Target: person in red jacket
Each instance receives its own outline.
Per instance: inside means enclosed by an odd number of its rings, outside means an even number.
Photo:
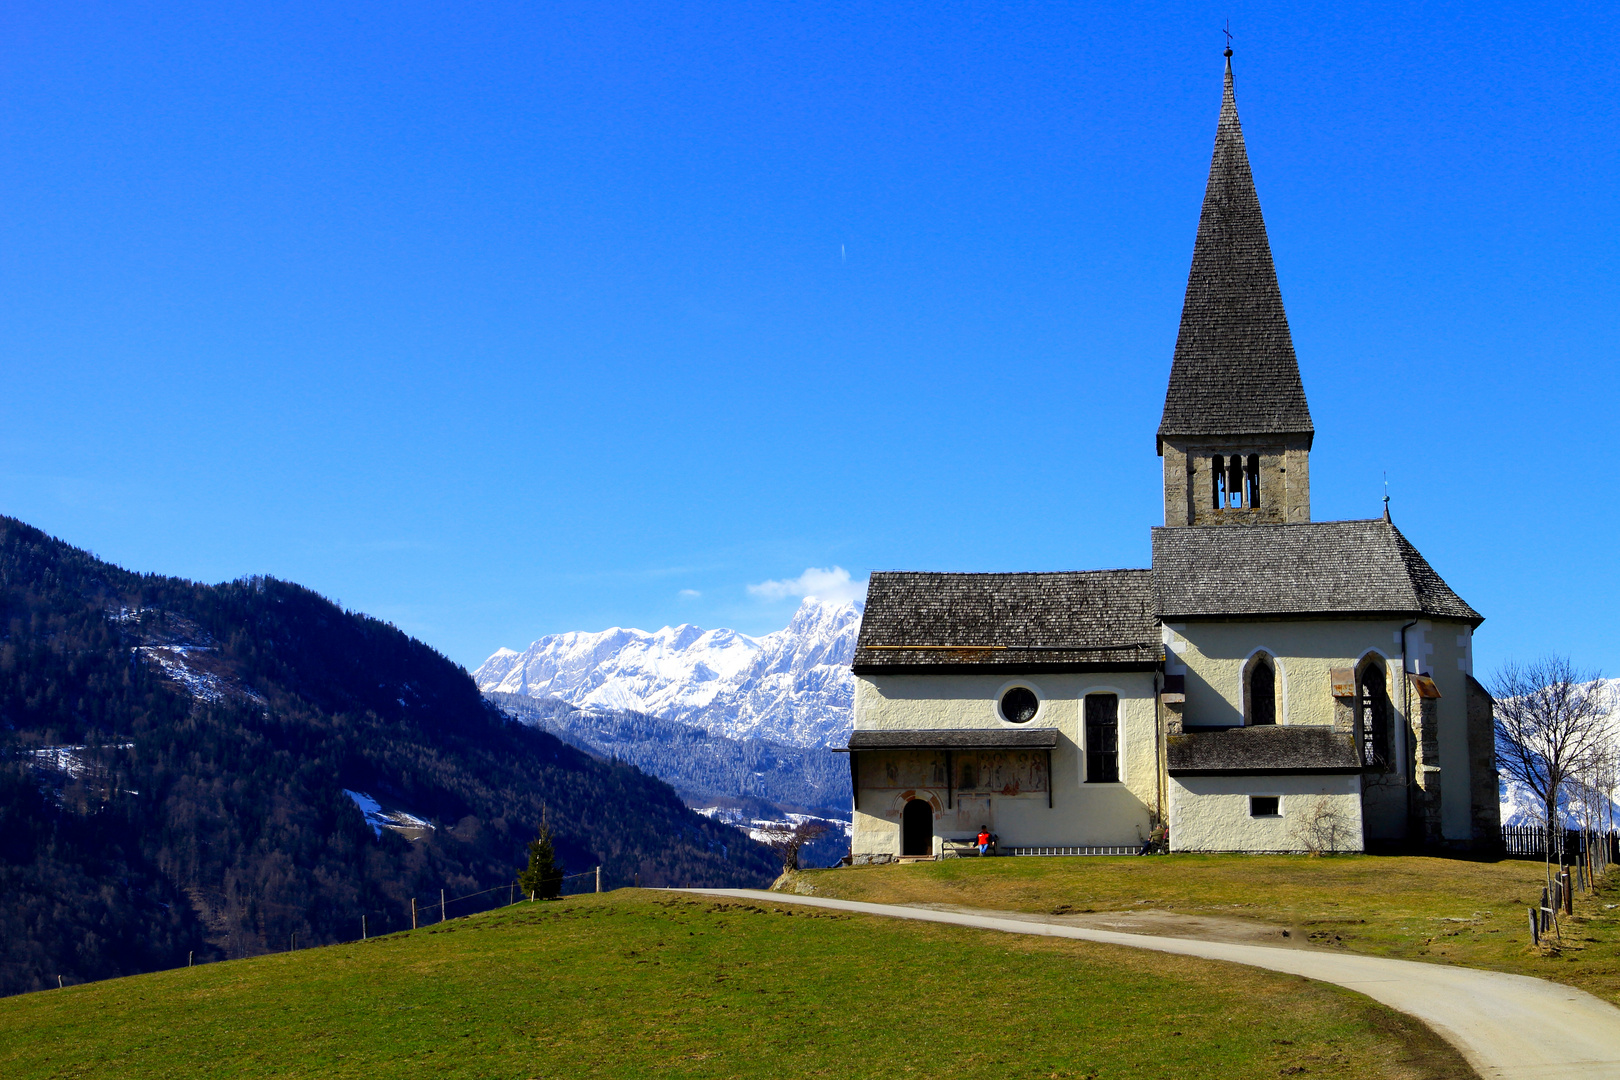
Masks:
[[[983,856],[987,855],[988,849],[991,842],[991,837],[986,828],[981,830],[977,837],[977,841],[980,855]]]

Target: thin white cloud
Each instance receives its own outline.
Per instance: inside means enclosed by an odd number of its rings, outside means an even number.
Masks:
[[[701,597],[702,593],[698,590],[689,588],[684,588],[679,591],[678,595],[684,599],[692,599]]]
[[[867,585],[865,580],[853,581],[849,572],[841,567],[835,566],[831,568],[807,568],[797,579],[771,580],[746,586],[750,594],[766,600],[813,597],[832,603],[864,602]]]

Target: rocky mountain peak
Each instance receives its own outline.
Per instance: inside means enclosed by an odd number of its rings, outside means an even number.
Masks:
[[[481,691],[560,698],[576,706],[629,710],[687,724],[730,738],[763,738],[805,747],[842,743],[852,725],[853,681],[849,668],[860,623],[861,606],[853,603],[834,604],[808,596],[785,629],[756,638],[727,629],[706,630],[686,624],[653,632],[615,627],[598,633],[573,632],[542,637],[521,652],[500,648],[472,674]]]

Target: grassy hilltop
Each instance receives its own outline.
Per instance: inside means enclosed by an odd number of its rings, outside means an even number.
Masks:
[[[0,1000],[0,1074],[12,1080],[41,1077],[552,1077],[906,1077],[1272,1078],[1281,1075],[1354,1078],[1461,1078],[1473,1075],[1451,1049],[1417,1023],[1354,994],[1287,975],[1130,949],[647,891],[627,891],[526,905],[359,943],[169,971]]]

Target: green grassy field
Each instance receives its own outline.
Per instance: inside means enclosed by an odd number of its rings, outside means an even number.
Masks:
[[[1292,1075],[1355,1078],[1465,1078],[1474,1074],[1425,1027],[1358,996],[1290,976],[1135,950],[797,909],[786,905],[730,903],[648,891],[625,891],[503,910],[372,941],[153,974],[0,1000],[0,1075],[12,1080],[37,1077],[722,1077],[917,1077],[1268,1078]]]
[[[1611,874],[1594,893],[1576,894],[1574,917],[1564,921],[1562,947],[1536,951],[1528,941],[1527,907],[1539,903],[1544,876],[1543,863],[1525,860],[1477,861],[1429,857],[1176,855],[1147,857],[953,859],[939,862],[805,872],[797,879],[819,895],[886,903],[936,903],[1040,913],[1074,913],[1149,909],[1260,920],[1294,928],[1315,945],[1366,953],[1503,970],[1566,982],[1620,1005],[1620,875]]]

